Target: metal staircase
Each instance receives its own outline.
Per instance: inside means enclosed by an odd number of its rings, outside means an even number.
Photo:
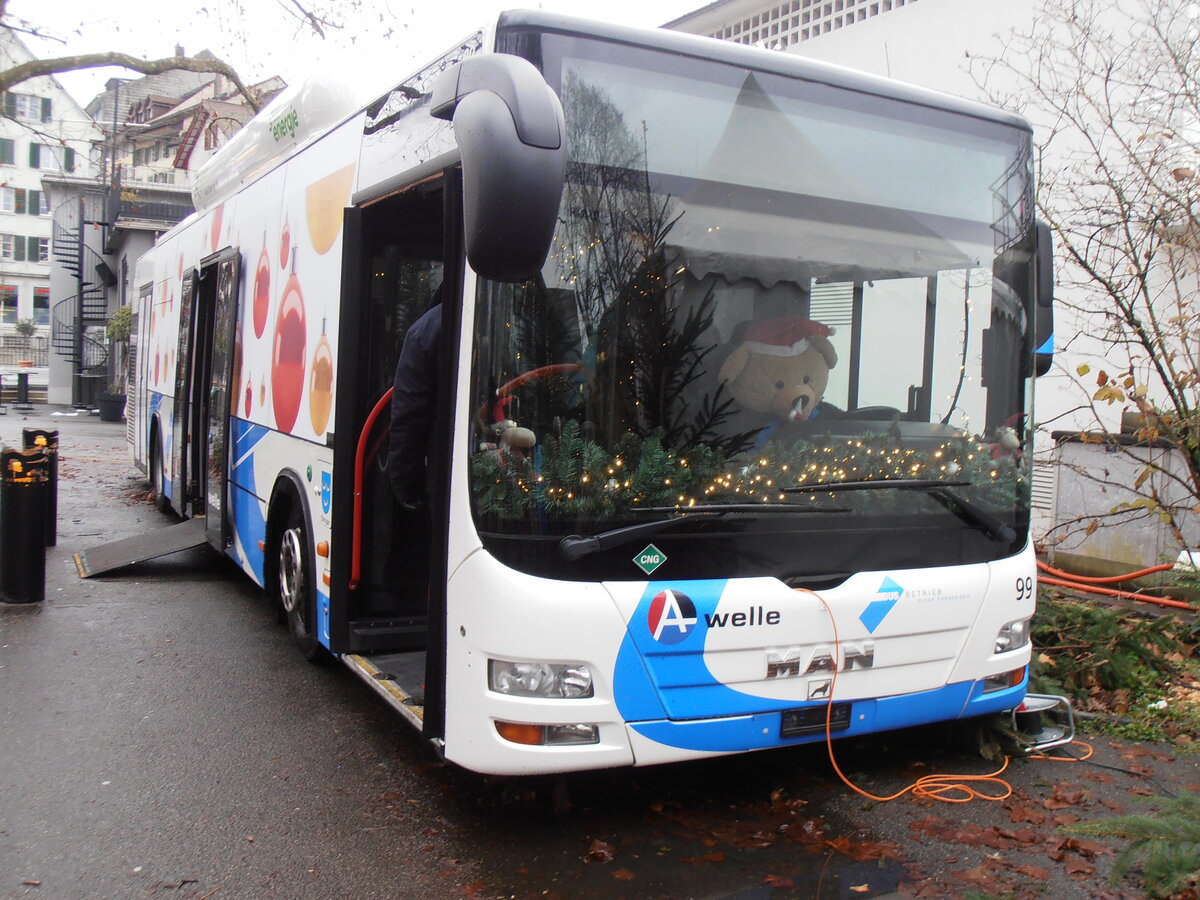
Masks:
[[[107,302],[104,273],[112,273],[104,259],[85,243],[85,227],[99,220],[97,200],[82,197],[65,202],[54,210],[52,226],[52,252],[54,259],[73,276],[75,283],[74,293],[53,303],[51,318],[51,345],[55,352],[73,363],[72,396],[75,406],[92,406],[95,395],[105,390],[108,374],[108,348],[104,336],[104,325],[107,319]]]

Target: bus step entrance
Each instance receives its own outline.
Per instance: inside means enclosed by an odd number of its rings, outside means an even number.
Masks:
[[[1071,743],[1076,735],[1072,708],[1068,698],[1056,695],[1027,694],[1023,702],[1012,710],[1012,724],[1018,739],[1024,746],[1026,753],[1037,753],[1055,747]]]
[[[105,573],[137,563],[164,556],[206,544],[206,519],[201,515],[174,525],[77,552],[74,558],[80,577],[85,578]]]
[[[340,658],[354,672],[367,683],[414,726],[419,729],[423,726],[426,654],[423,650],[404,653],[389,653],[368,655],[354,654],[345,654]]]

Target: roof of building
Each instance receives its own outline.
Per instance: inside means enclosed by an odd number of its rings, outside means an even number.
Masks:
[[[169,102],[175,103],[217,78],[215,74],[174,70],[160,74],[143,76],[133,79],[113,79],[108,83],[112,86],[95,96],[86,106],[86,111],[100,124],[110,128],[114,119],[114,105],[116,109],[116,122],[123,124],[128,115],[130,107],[148,97],[164,98]],[[214,60],[214,56],[209,50],[203,50],[195,57]]]

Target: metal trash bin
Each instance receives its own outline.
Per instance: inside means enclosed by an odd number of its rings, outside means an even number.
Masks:
[[[23,431],[23,448],[28,449],[40,449],[45,453],[47,460],[47,470],[48,482],[46,496],[46,547],[56,547],[57,515],[57,490],[59,451],[59,431],[26,427]]]
[[[46,453],[39,449],[0,451],[0,600],[12,603],[43,602],[45,593],[45,541],[46,495],[48,482]]]

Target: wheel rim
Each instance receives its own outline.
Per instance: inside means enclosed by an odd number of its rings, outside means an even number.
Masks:
[[[304,575],[301,539],[301,530],[297,528],[286,529],[281,538],[279,564],[279,579],[280,597],[284,610],[291,615],[297,614],[302,607],[302,600],[304,588]]]

